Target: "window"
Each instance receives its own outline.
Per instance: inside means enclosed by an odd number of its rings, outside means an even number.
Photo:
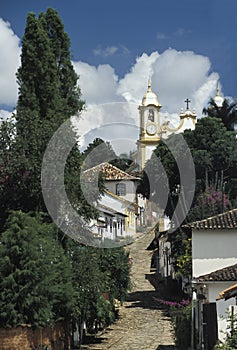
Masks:
[[[153,109],[149,109],[148,120],[151,120],[149,121],[154,122],[154,110]]]
[[[116,195],[121,196],[125,196],[126,194],[126,185],[123,183],[120,183],[116,184]]]

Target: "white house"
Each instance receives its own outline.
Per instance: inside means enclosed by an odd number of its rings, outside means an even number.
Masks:
[[[97,233],[94,229],[94,232],[99,234],[100,238],[103,240],[106,238],[114,240],[118,238],[124,238],[128,236],[133,236],[136,232],[136,208],[135,204],[130,202],[111,193],[106,191],[98,202],[98,208],[100,213],[99,217],[97,221]]]
[[[227,302],[222,299],[216,302],[216,299],[221,291],[231,286],[237,279],[236,269],[237,259],[237,209],[235,209],[209,218],[186,225],[184,226],[190,228],[192,232],[192,256],[193,298],[197,300],[198,307],[196,311],[196,327],[199,333],[199,343],[204,342],[205,332],[214,332],[213,328],[213,324],[202,327],[203,321],[203,310],[209,312],[216,313],[217,317],[218,333],[218,338],[223,341],[227,323],[227,313],[230,305],[236,304],[235,299],[231,298]]]
[[[163,217],[159,220],[159,225],[158,246],[158,271],[161,275],[162,277],[167,278],[167,277],[174,278],[174,272],[172,263],[171,244],[169,240],[169,235],[168,231],[170,228],[171,223],[169,218],[167,216]]]
[[[96,206],[100,213],[100,214],[97,220],[92,220],[90,226],[94,235],[103,240],[107,238],[113,240],[134,235],[136,231],[137,218],[140,211],[137,202],[136,189],[139,178],[135,177],[108,163],[103,163],[85,171],[83,175],[89,178],[96,174],[100,173],[104,176],[106,189],[97,202]]]
[[[131,175],[114,166],[109,163],[105,162],[91,168],[85,171],[84,172],[84,176],[90,176],[97,173],[102,173],[105,179],[105,185],[107,190],[112,193],[130,202],[136,202],[136,191],[137,185],[139,178]]]
[[[228,324],[227,322],[228,314],[230,311],[232,306],[234,306],[234,311],[236,308],[236,301],[235,297],[231,297],[226,300],[219,298],[220,293],[225,290],[237,283],[237,264],[230,266],[217,270],[209,274],[198,277],[196,281],[197,285],[197,292],[203,294],[204,297],[203,302],[208,303],[216,303],[216,307],[218,330],[218,339],[224,342]]]

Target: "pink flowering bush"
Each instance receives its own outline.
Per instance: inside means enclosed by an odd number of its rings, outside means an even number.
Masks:
[[[161,299],[154,297],[154,300],[162,304],[170,307],[174,307],[179,308],[184,307],[190,304],[190,300],[188,299],[184,299],[179,302],[175,301],[170,301]]]
[[[174,324],[175,336],[177,349],[182,350],[186,350],[190,347],[191,341],[191,304],[189,299],[184,299],[180,301],[169,301],[154,297],[154,300],[161,304],[165,305],[169,308],[169,312]]]

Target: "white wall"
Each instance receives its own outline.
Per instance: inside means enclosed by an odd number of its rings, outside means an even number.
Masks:
[[[198,277],[235,264],[237,263],[237,227],[236,229],[224,230],[220,229],[192,230],[192,255],[193,277]],[[225,334],[227,330],[227,312],[229,305],[235,305],[235,298],[232,298],[227,301],[223,300],[215,301],[219,293],[225,289],[235,284],[235,281],[225,282],[212,282],[210,281],[202,284],[206,284],[207,301],[212,302],[216,302],[217,307],[218,329],[218,337],[222,342],[225,338]]]
[[[161,237],[159,240],[159,272],[161,273],[162,277],[167,277],[172,275],[171,255],[171,243],[168,241],[166,235],[165,237]]]
[[[131,202],[129,203],[113,196],[107,193],[105,193],[101,198],[99,201],[99,205],[102,205],[111,209],[121,214],[127,215],[124,217],[125,221],[125,231],[121,230],[121,226],[117,228],[117,236],[126,235],[126,236],[130,236],[136,233],[136,222],[135,209]],[[109,226],[107,230],[105,228],[105,234],[109,234]],[[111,237],[105,236],[109,238]],[[122,196],[121,199],[123,198]],[[114,238],[113,236],[112,239]]]
[[[145,159],[146,161],[150,159],[152,155],[152,152],[156,149],[157,145],[157,144],[155,145],[146,145],[145,150]],[[152,139],[155,137],[153,136],[150,138]],[[149,137],[145,137],[148,139],[149,139]]]
[[[217,311],[218,329],[218,336],[219,340],[224,341],[226,332],[227,330],[228,323],[227,321],[228,315],[227,311],[231,305],[236,305],[236,303],[235,298],[230,298],[230,299],[226,301],[222,299],[217,301],[216,300],[220,292],[233,285],[237,283],[236,281],[231,281],[233,282],[219,282],[207,283],[207,298],[209,302],[216,302]]]
[[[122,198],[129,201],[130,202],[135,202],[136,200],[136,181],[129,180],[125,180],[117,181],[112,180],[110,181],[106,181],[106,183],[105,185],[108,190],[109,191],[114,194],[116,194],[116,185],[120,183],[124,183],[126,186],[126,195],[120,197]]]
[[[223,230],[196,230],[192,229],[192,246],[193,268],[193,277],[196,277],[207,274],[219,269],[236,264],[237,262],[237,229]]]

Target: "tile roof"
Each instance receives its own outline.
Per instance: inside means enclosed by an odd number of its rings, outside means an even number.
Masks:
[[[205,275],[199,276],[197,279],[198,282],[218,281],[237,281],[237,264],[231,266],[229,266],[215,271]]]
[[[232,209],[230,211],[210,217],[206,219],[194,222],[184,225],[182,226],[185,227],[189,227],[195,229],[232,229],[237,228],[237,209]]]
[[[218,300],[223,299],[227,300],[233,297],[236,297],[237,295],[237,284],[235,284],[226,289],[220,292],[217,298],[215,299]]]
[[[114,166],[109,163],[105,162],[98,165],[85,171],[84,170],[84,175],[94,174],[95,173],[100,172],[104,175],[106,180],[139,180],[139,178],[131,175]]]

